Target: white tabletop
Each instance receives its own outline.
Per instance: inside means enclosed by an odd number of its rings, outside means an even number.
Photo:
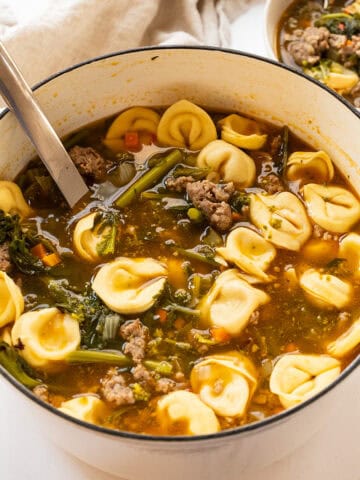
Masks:
[[[0,385],[0,480],[7,480],[65,480],[115,480],[115,477],[101,472],[80,462],[57,448],[38,432],[36,426],[17,405],[17,395],[2,381]],[[242,476],[241,480],[318,480],[360,480],[360,450],[359,446],[360,432],[360,398],[353,397],[345,410],[339,404],[338,415],[330,421],[328,425],[309,442],[294,454],[273,465],[246,478]],[[233,48],[266,56],[262,32],[264,0],[253,0],[250,9],[233,23]],[[225,474],[222,480],[227,480]]]

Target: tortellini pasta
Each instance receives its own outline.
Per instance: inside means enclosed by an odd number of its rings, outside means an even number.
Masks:
[[[201,168],[210,168],[211,172],[210,175],[216,172],[220,180],[227,182],[232,181],[237,187],[242,188],[248,187],[252,185],[255,179],[256,169],[253,159],[240,149],[222,140],[214,140],[205,146],[201,151],[197,158],[197,166]]]
[[[213,410],[203,403],[196,394],[186,391],[175,391],[164,396],[158,401],[157,408],[157,416],[159,421],[166,430],[171,432],[171,428],[175,428],[176,424],[180,424],[185,430],[182,434],[195,435],[211,434],[220,430],[220,424]]]
[[[89,423],[97,424],[101,424],[107,409],[105,403],[96,396],[86,395],[82,395],[84,396],[79,396],[67,401],[62,403],[58,410],[68,415]]]
[[[160,120],[160,115],[152,109],[141,107],[133,107],[121,113],[113,122],[108,129],[104,142],[108,147],[116,151],[124,148],[123,139],[124,135],[128,132],[140,132],[144,131],[156,135],[158,125]]]
[[[9,214],[14,215],[16,214],[23,218],[29,217],[32,214],[32,210],[26,202],[20,189],[18,185],[13,182],[9,181],[0,181],[0,209]]]
[[[186,100],[180,100],[169,107],[162,116],[158,126],[157,135],[159,141],[162,145],[178,147],[187,147],[192,150],[199,150],[209,143],[217,138],[216,128],[211,118],[203,109],[192,103]]]
[[[203,324],[210,326],[222,327],[231,335],[238,335],[245,328],[249,321],[251,314],[260,306],[267,303],[270,299],[266,293],[252,286],[244,280],[235,269],[229,269],[220,274],[215,281],[208,293],[204,296],[199,305],[200,311],[200,318]]]
[[[350,283],[328,273],[322,273],[314,269],[308,269],[300,276],[299,281],[300,286],[304,290],[309,301],[319,308],[330,308],[334,307],[340,309],[349,304],[353,295],[353,289]]]
[[[330,384],[338,377],[341,371],[341,366],[339,360],[327,355],[286,354],[277,361],[272,372],[270,379],[270,391],[278,396],[280,401],[285,408],[289,408],[295,406],[313,396]]]
[[[13,343],[16,344],[20,341],[24,348],[18,351],[31,366],[51,369],[55,367],[58,363],[66,359],[67,355],[77,349],[80,343],[80,330],[78,321],[73,318],[70,314],[64,313],[56,308],[46,308],[36,311],[30,311],[21,315],[13,326],[11,334]]]
[[[348,354],[356,347],[360,344],[360,318],[358,318],[345,332],[334,341],[327,345],[327,350],[330,355],[341,358]]]
[[[259,125],[256,121],[250,119],[236,114],[231,114],[217,123],[221,126],[221,138],[226,141],[241,148],[244,148],[250,150],[254,150],[262,148],[266,142],[267,138],[267,134],[262,134]]]
[[[73,234],[73,243],[76,251],[80,257],[89,262],[96,262],[100,260],[101,256],[99,253],[99,247],[109,233],[112,227],[108,226],[103,227],[100,223],[96,226],[95,223],[98,213],[94,212],[80,219],[76,225]]]
[[[217,252],[228,261],[234,263],[247,273],[254,275],[263,281],[268,281],[269,277],[265,272],[276,255],[276,250],[271,243],[266,240],[257,233],[245,227],[239,227],[230,232],[226,240],[226,247],[217,248]]]
[[[0,328],[8,324],[13,322],[19,318],[24,309],[24,300],[20,289],[11,278],[4,272],[0,271]]]
[[[153,306],[157,298],[162,292],[166,282],[167,270],[163,264],[151,258],[134,258],[120,257],[115,260],[104,265],[98,272],[92,284],[92,288],[108,307],[113,311],[124,314],[132,314],[144,312]]]
[[[359,78],[356,72],[352,70],[345,67],[339,63],[334,61],[329,61],[326,68],[305,68],[304,72],[311,77],[315,78],[329,87],[335,90],[340,94],[343,95],[350,92],[352,88],[356,85],[359,80]]]
[[[309,215],[315,222],[323,228],[332,232],[343,233],[348,232],[353,225],[360,219],[360,204],[356,197],[350,192],[342,187],[313,184],[308,184],[303,187],[302,191]]]
[[[346,260],[346,269],[350,270],[354,277],[354,278],[359,279],[360,277],[360,235],[356,233],[350,233],[345,237],[341,239],[339,245],[338,258]]]
[[[287,179],[291,181],[300,180],[304,183],[314,182],[317,183],[326,183],[332,180],[334,173],[334,168],[331,160],[327,153],[323,151],[311,152],[305,152],[299,151],[291,154],[288,160],[286,173]]]
[[[236,351],[206,357],[194,366],[192,370],[190,379],[192,388],[195,393],[199,394],[200,399],[207,405],[213,409],[216,414],[220,416],[239,417],[243,416],[257,384],[257,375],[255,367],[249,359]]]
[[[282,192],[274,195],[252,194],[250,198],[250,216],[252,223],[258,227],[265,238],[278,247],[294,251],[298,251],[311,235],[312,229],[304,207],[300,200],[293,194],[289,192]]]

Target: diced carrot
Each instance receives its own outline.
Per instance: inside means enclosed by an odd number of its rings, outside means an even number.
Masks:
[[[239,221],[241,218],[241,214],[240,214],[237,212],[232,212],[232,220],[235,222]]]
[[[164,309],[159,309],[156,311],[156,315],[159,317],[160,323],[165,323],[167,320],[167,311]]]
[[[32,254],[33,255],[40,259],[41,259],[47,255],[47,252],[45,247],[42,243],[38,243],[38,244],[31,248],[30,250]]]
[[[184,318],[180,317],[176,318],[176,319],[174,323],[174,327],[178,330],[182,329],[184,327],[185,323],[185,322]]]
[[[293,342],[292,342],[288,344],[287,344],[284,349],[284,350],[286,353],[290,353],[296,351],[300,350],[299,349],[297,345]]]
[[[136,149],[140,147],[140,141],[138,132],[132,131],[134,132],[130,131],[125,133],[124,141],[126,149]]]
[[[220,343],[224,343],[230,340],[231,339],[231,335],[222,327],[214,327],[210,329],[211,336],[213,337],[216,342]]]
[[[47,266],[52,267],[60,263],[61,261],[61,260],[58,254],[54,253],[50,253],[52,254],[47,255],[42,258],[43,263]]]

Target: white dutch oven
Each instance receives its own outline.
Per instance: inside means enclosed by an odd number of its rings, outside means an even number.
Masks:
[[[60,135],[64,135],[88,123],[115,113],[133,105],[155,106],[166,105],[185,98],[212,109],[223,110],[237,110],[280,125],[287,124],[297,135],[317,148],[326,150],[359,192],[360,190],[360,116],[354,109],[335,94],[304,76],[283,66],[267,60],[236,52],[204,48],[167,47],[144,49],[120,53],[90,61],[54,76],[37,87],[35,96]],[[6,383],[26,410],[58,445],[80,459],[107,472],[132,480],[154,479],[181,480],[185,478],[238,480],[253,471],[278,460],[305,443],[331,419],[339,408],[347,409],[347,398],[360,395],[359,357],[342,374],[337,381],[313,398],[294,408],[260,422],[236,429],[201,437],[152,437],[107,430],[67,417],[50,406],[42,403],[4,371],[0,369]],[[34,153],[12,114],[6,113],[0,117],[0,178],[12,179],[23,168]]]

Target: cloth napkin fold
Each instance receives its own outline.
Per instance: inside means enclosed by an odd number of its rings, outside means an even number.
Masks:
[[[231,46],[230,23],[249,5],[250,0],[34,0],[0,0],[0,39],[5,45],[19,66],[25,78],[31,85],[64,68],[93,57],[125,49],[148,45],[196,45]]]

